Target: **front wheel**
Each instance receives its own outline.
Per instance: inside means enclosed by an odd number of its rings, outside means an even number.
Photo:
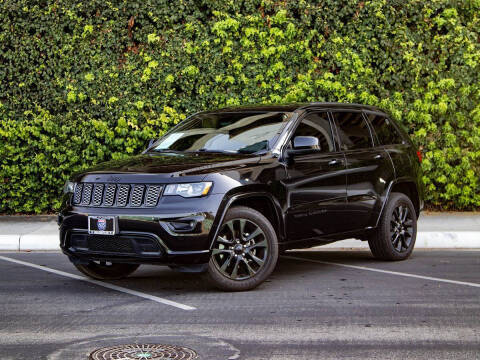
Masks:
[[[407,259],[412,252],[415,244],[417,231],[417,219],[414,207],[410,199],[404,193],[392,193],[389,198],[375,232],[368,241],[372,253],[377,259],[397,261]]]
[[[271,224],[259,211],[246,207],[234,207],[228,211],[212,247],[211,257],[208,266],[208,274],[214,285],[223,290],[230,291],[242,291],[252,289],[262,283],[274,270],[278,257],[278,244],[276,234]]]
[[[94,279],[102,280],[106,280],[121,279],[126,277],[135,271],[139,266],[138,264],[134,264],[114,263],[103,261],[91,261],[87,264],[74,264],[77,269],[84,274]]]

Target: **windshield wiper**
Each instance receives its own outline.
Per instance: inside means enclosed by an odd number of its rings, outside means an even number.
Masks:
[[[159,149],[157,150],[153,149],[148,151],[148,152],[163,153],[182,153],[182,151],[169,149]]]
[[[199,148],[201,149],[190,151],[193,152],[201,152],[218,153],[225,153],[232,154],[237,152],[235,151],[223,150],[215,149]]]

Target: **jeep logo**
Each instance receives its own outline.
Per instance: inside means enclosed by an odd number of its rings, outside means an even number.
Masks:
[[[118,182],[122,179],[119,177],[111,176],[106,180],[109,182]]]

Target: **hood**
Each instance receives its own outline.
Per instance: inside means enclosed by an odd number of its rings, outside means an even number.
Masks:
[[[150,174],[160,175],[163,177],[174,177],[192,175],[204,175],[215,172],[232,170],[253,165],[260,161],[260,156],[256,155],[236,154],[210,153],[150,153],[131,157],[119,160],[113,160],[99,164],[73,175],[72,180],[79,181],[85,176],[89,174]]]

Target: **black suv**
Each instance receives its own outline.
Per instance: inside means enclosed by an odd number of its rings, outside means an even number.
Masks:
[[[80,271],[95,279],[113,279],[127,276],[141,264],[163,264],[180,271],[206,272],[215,285],[226,290],[245,290],[253,288],[266,279],[274,269],[279,254],[288,249],[310,247],[348,238],[367,239],[374,257],[387,260],[404,260],[412,253],[416,237],[416,222],[423,205],[423,187],[421,181],[421,156],[406,134],[385,112],[371,106],[331,103],[309,103],[303,104],[228,108],[194,114],[150,144],[143,154],[126,159],[106,162],[74,176],[65,186],[64,204],[59,216],[61,248]]]

